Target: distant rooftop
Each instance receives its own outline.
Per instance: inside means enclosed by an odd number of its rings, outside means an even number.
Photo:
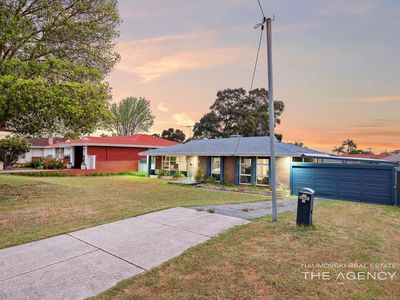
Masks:
[[[33,147],[40,147],[53,146],[53,144],[55,144],[60,143],[65,141],[65,139],[56,137],[52,138],[47,138],[29,138],[28,141]]]
[[[145,134],[135,134],[137,135],[122,136],[100,137],[88,137],[81,139],[77,139],[64,142],[58,144],[57,146],[94,146],[115,146],[138,147],[162,147],[175,145],[178,143],[157,137]]]

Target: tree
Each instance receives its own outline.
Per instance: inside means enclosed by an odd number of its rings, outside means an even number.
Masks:
[[[343,141],[342,145],[343,147],[347,147],[347,148],[346,152],[349,153],[352,151],[357,149],[357,145],[356,144],[353,140],[350,139],[346,139],[348,140]]]
[[[131,135],[136,134],[140,132],[147,132],[153,124],[155,118],[152,114],[150,107],[150,101],[143,98],[127,97],[120,102],[116,104],[112,104],[110,110],[112,115],[112,119],[110,123],[110,128],[114,134],[119,135]]]
[[[345,153],[345,147],[343,145],[339,145],[341,146],[335,147],[332,149],[332,152],[336,152],[338,156],[342,153]]]
[[[253,136],[261,136],[269,134],[268,92],[264,89],[255,89],[248,93],[242,88],[237,89],[227,89],[217,92],[217,98],[214,103],[210,108],[210,112],[205,114],[194,126],[194,138],[209,138],[228,137],[232,135]],[[284,110],[284,103],[281,101],[274,101],[275,115],[275,125],[280,123],[280,116]]]
[[[174,128],[170,128],[162,131],[161,137],[169,140],[181,143],[185,141],[185,136],[184,132],[179,129],[174,130]]]
[[[101,124],[109,120],[108,101],[111,97],[108,84],[103,82],[104,78],[110,71],[119,57],[113,50],[113,39],[119,35],[117,30],[120,20],[115,0],[23,0],[19,1],[3,0],[0,4],[0,131],[7,131],[30,136],[46,134],[70,136],[76,136],[92,132]]]
[[[4,168],[7,169],[17,162],[19,156],[29,151],[32,145],[25,139],[16,137],[8,137],[0,140],[0,161],[4,161]]]

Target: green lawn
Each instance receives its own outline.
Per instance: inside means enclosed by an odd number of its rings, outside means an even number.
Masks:
[[[10,175],[0,175],[0,248],[28,242],[84,228],[162,209],[179,206],[190,206],[259,201],[266,200],[265,196],[216,191],[167,184],[165,181],[131,176],[112,176],[96,177],[92,176],[78,177],[30,177]]]
[[[152,270],[122,282],[98,297],[102,299],[400,299],[400,208],[338,201],[333,201],[314,208],[314,227],[307,229],[295,226],[295,212],[281,214],[278,223],[271,223],[270,217],[260,218],[247,225],[235,228],[205,243],[188,250],[178,257]],[[335,280],[340,271],[344,274],[354,271],[384,271],[397,272],[393,280]],[[331,280],[305,280],[303,272],[330,272]],[[396,264],[392,266],[381,266],[377,269],[371,268],[370,263]],[[336,268],[316,264],[334,263],[346,265]],[[351,263],[366,264],[365,268],[359,266],[352,268]],[[302,265],[314,264],[315,268]]]

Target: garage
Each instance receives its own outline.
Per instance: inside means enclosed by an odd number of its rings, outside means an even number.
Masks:
[[[308,157],[306,162],[293,162],[291,168],[291,193],[296,195],[301,188],[308,187],[314,189],[317,197],[342,200],[347,200],[380,204],[393,205],[397,205],[396,194],[396,165],[385,162],[378,161],[354,160],[338,158],[338,159],[313,158]],[[312,158],[314,162],[310,162]]]

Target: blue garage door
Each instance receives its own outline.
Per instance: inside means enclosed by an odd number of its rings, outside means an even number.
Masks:
[[[316,192],[316,196],[325,198],[356,201],[374,203],[395,205],[395,177],[394,168],[390,166],[345,164],[328,164],[306,163],[292,163],[291,188],[292,194],[297,194],[300,189],[306,187],[313,188]]]

